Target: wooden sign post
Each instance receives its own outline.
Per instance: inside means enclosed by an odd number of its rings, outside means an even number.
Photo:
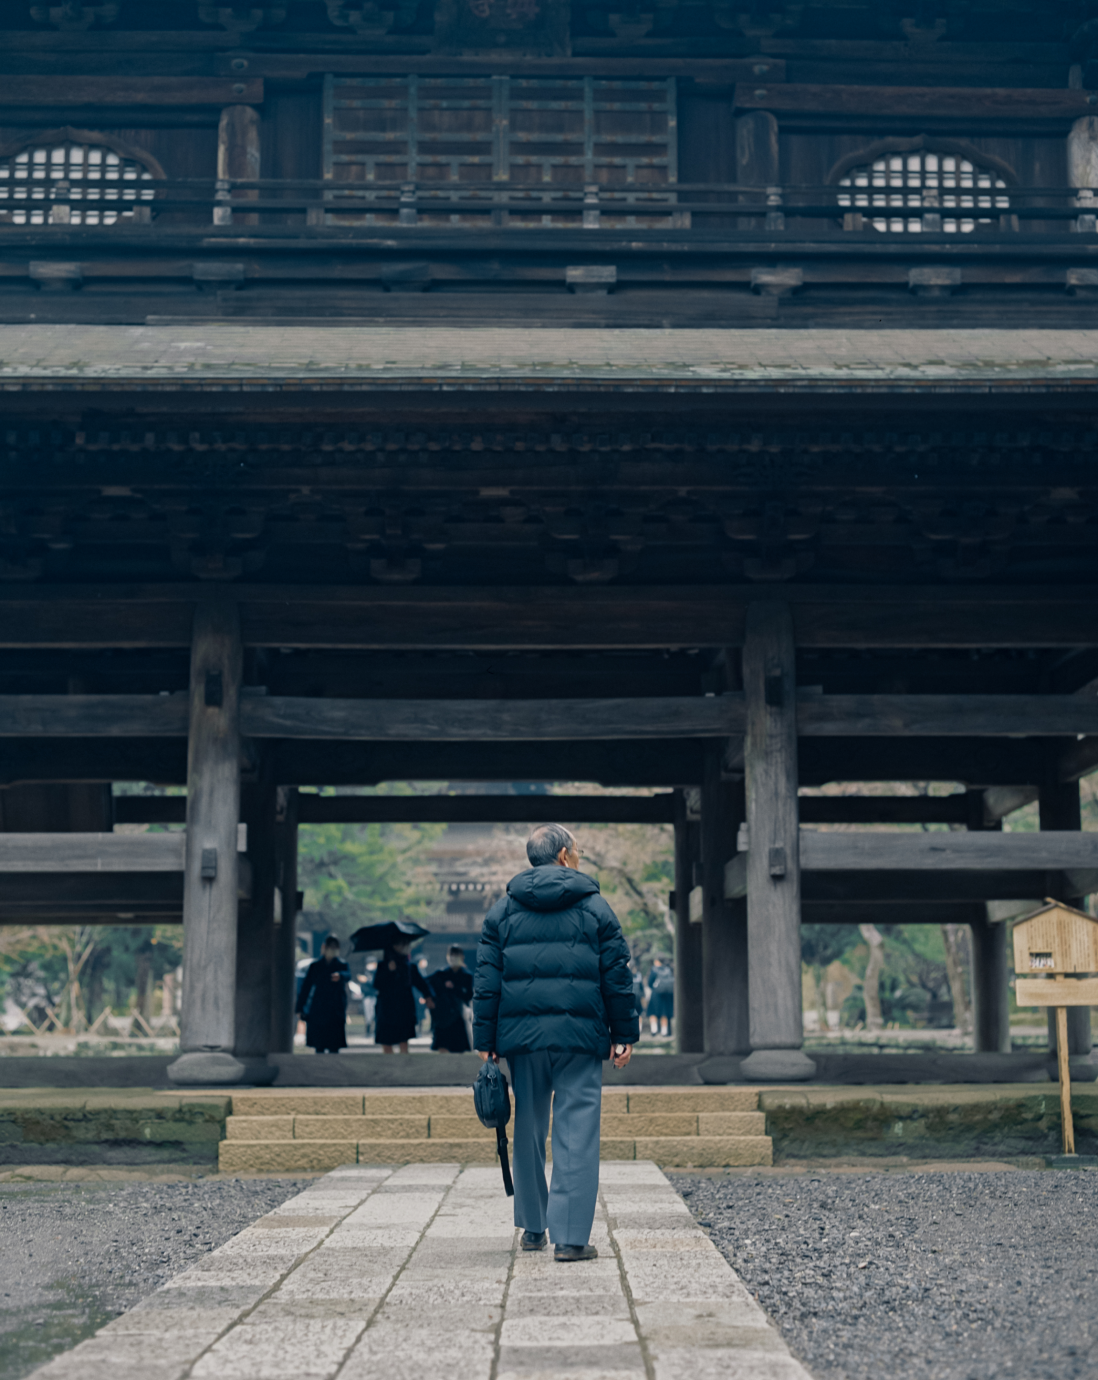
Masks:
[[[1056,1014],[1057,1052],[1062,1118],[1063,1155],[1075,1156],[1075,1150],[1071,1095],[1066,1007],[1098,1005],[1098,977],[1078,975],[1098,973],[1098,920],[1063,903],[1049,900],[1046,905],[1015,923],[1013,931],[1017,1005],[1055,1008]]]

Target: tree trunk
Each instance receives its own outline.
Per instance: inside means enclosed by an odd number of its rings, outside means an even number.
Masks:
[[[151,1008],[153,987],[151,959],[149,955],[139,953],[136,960],[136,1008],[143,1020],[149,1021],[152,1013]]]
[[[870,1031],[880,1031],[884,1028],[880,996],[880,979],[884,964],[883,938],[876,926],[871,923],[861,923],[859,927],[860,933],[869,946],[869,954],[863,986],[866,1015],[866,1028]]]
[[[957,924],[943,924],[941,928],[945,947],[946,968],[954,1009],[954,1022],[959,1031],[969,1033],[972,1029],[972,1014],[965,979],[966,942],[965,927]]]

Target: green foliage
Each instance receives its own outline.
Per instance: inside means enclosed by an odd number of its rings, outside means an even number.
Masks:
[[[107,1004],[118,1013],[127,1011],[140,990],[145,992],[182,962],[182,932],[179,926],[64,926],[32,927],[8,931],[0,958],[0,1003],[7,997],[42,1021],[46,1015],[46,1005],[57,1007],[66,988],[74,958],[80,960],[78,978],[86,1015],[91,1022]],[[60,1014],[67,1020],[72,1016],[66,1005]]]
[[[422,918],[437,895],[437,884],[427,871],[424,855],[446,826],[438,825],[302,825],[299,830],[298,877],[305,894],[304,911],[316,913],[324,925],[345,943],[351,932],[362,925],[390,919]]]
[[[587,824],[583,826],[582,844],[584,851],[583,870],[596,876],[603,896],[617,915],[632,953],[645,971],[656,955],[671,959],[674,951],[673,922],[667,908],[668,895],[673,885],[674,873],[673,832],[670,826],[618,825]]]
[[[801,943],[802,961],[818,972],[826,968],[833,962],[844,959],[854,947],[862,942],[857,925],[801,924]]]
[[[937,925],[882,925],[878,927],[884,940],[884,967],[880,981],[881,1016],[885,1023],[909,1027],[933,1016],[932,1002],[944,1015],[945,1005],[951,999],[941,927]],[[865,1019],[864,993],[860,984],[843,1005],[842,1024],[852,1026]]]

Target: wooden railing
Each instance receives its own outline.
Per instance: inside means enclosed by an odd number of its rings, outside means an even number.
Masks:
[[[903,234],[1038,233],[1095,233],[1098,228],[1098,190],[1059,187],[965,189],[944,193],[903,186],[860,187],[802,184],[756,186],[733,183],[587,185],[439,183],[356,183],[317,179],[176,179],[142,181],[137,201],[111,203],[119,218],[111,225],[76,225],[74,212],[86,208],[71,200],[66,183],[30,182],[12,190],[13,198],[0,204],[0,228],[64,227],[67,231],[108,233],[171,216],[172,222],[292,229],[354,228],[371,225],[581,229],[587,231],[632,227],[670,231],[715,228],[821,235],[863,231],[893,237]]]

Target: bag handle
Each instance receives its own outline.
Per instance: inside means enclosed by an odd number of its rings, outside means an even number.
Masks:
[[[506,1196],[514,1197],[514,1187],[509,1162],[507,1133],[505,1127],[499,1125],[496,1129],[497,1141],[497,1150],[500,1160],[503,1180]]]

